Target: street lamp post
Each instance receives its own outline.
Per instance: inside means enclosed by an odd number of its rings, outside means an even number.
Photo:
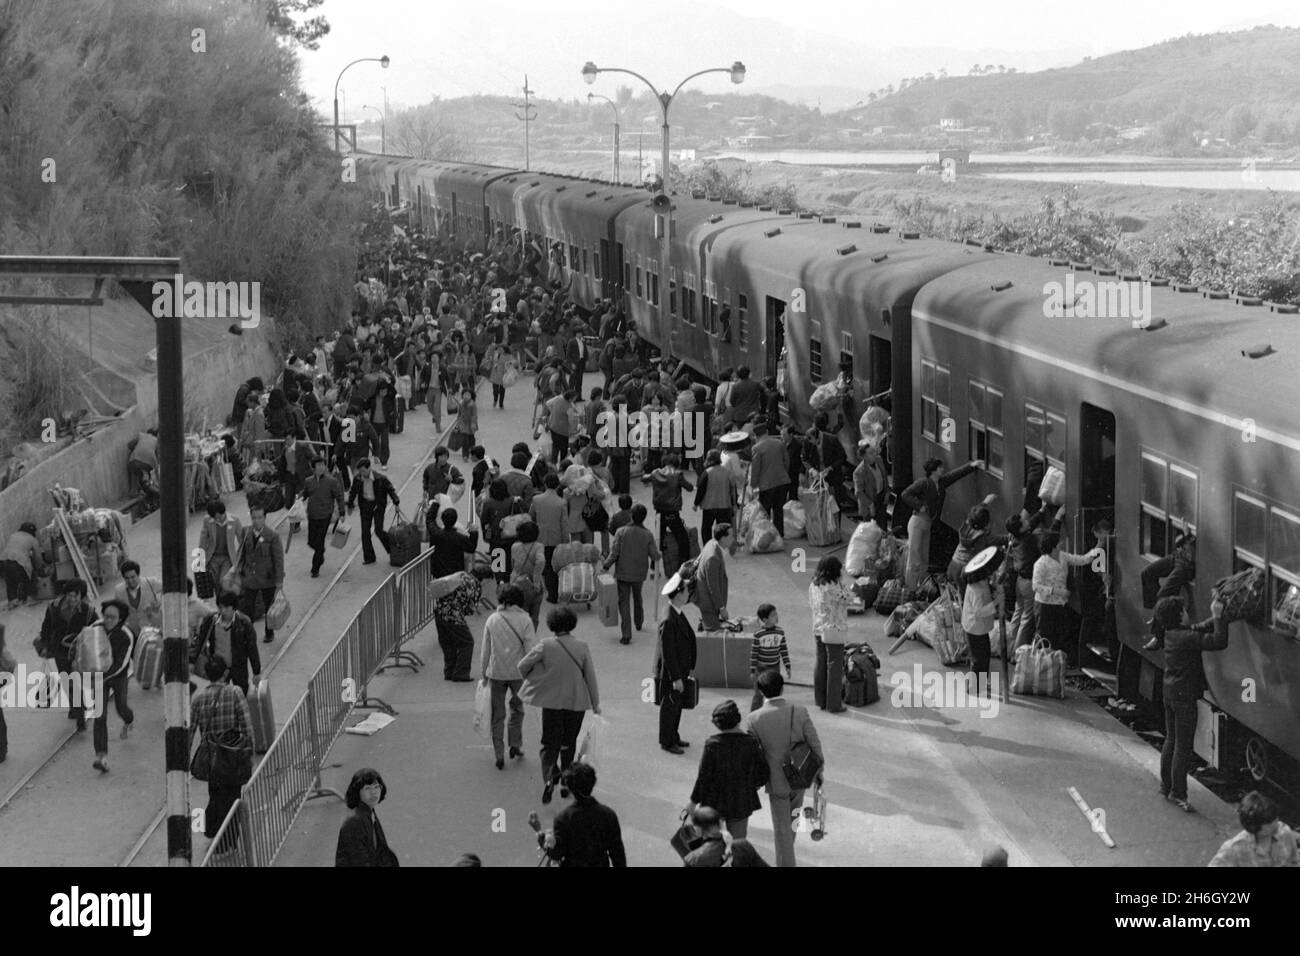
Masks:
[[[669,111],[672,100],[686,83],[692,79],[701,75],[717,72],[729,73],[733,83],[740,84],[745,80],[746,68],[742,62],[736,60],[730,67],[705,69],[692,74],[681,81],[671,94],[660,91],[643,76],[636,72],[622,68],[599,68],[589,60],[582,69],[584,80],[589,84],[594,84],[597,74],[605,72],[619,72],[635,76],[648,86],[661,105],[662,119],[661,191],[666,196],[668,192],[669,160]]]
[[[668,297],[664,286],[671,288],[671,265],[670,242],[672,230],[672,208],[669,196],[669,140],[670,136],[669,111],[672,100],[688,81],[704,74],[720,72],[729,74],[732,82],[737,85],[744,81],[746,69],[743,63],[737,59],[730,67],[705,69],[689,75],[670,93],[660,91],[641,74],[622,68],[599,68],[590,60],[584,65],[581,72],[586,83],[593,84],[599,73],[625,73],[640,79],[651,91],[660,104],[662,113],[662,129],[660,193],[654,202],[656,207],[662,207],[664,216],[660,233],[661,241],[661,254],[659,278],[659,316],[662,329],[669,334]]]
[[[596,98],[604,100],[609,104],[615,115],[615,120],[613,125],[614,167],[614,181],[616,185],[621,185],[620,123],[620,115],[614,101],[603,95],[588,93],[588,99],[589,103]]]
[[[381,155],[386,155],[386,126],[384,113],[375,107],[367,105],[363,105],[362,109],[369,109],[374,111],[379,115],[381,124]]]
[[[334,85],[333,110],[333,118],[334,146],[336,154],[341,152],[339,136],[339,112],[338,87],[344,73],[352,66],[361,62],[379,62],[383,68],[387,69],[390,63],[390,58],[386,54],[380,58],[363,58],[353,61],[345,66],[338,76]]]

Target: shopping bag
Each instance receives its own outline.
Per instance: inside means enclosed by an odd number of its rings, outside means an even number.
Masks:
[[[679,817],[679,826],[670,839],[670,843],[674,849],[683,860],[703,843],[703,838],[690,821],[690,809],[683,809]]]
[[[339,520],[335,523],[331,536],[330,543],[332,547],[339,549],[346,547],[351,530],[351,525],[345,521]]]
[[[833,497],[826,489],[823,481],[821,488],[816,490],[800,491],[799,498],[805,512],[807,536],[810,545],[817,547],[826,546],[840,542],[841,534],[838,518],[838,509],[832,510]]]
[[[503,375],[502,386],[508,388],[517,383],[519,375],[517,368],[512,364],[508,364]]]
[[[291,613],[290,604],[283,590],[277,590],[275,597],[265,616],[265,625],[267,630],[280,630],[286,625]]]
[[[459,410],[459,400],[455,392],[449,392],[446,397],[446,413],[449,415],[457,414]]]
[[[305,501],[298,497],[288,512],[287,518],[291,532],[298,531],[307,520]]]
[[[491,686],[489,680],[480,680],[476,688],[474,705],[473,728],[478,735],[486,739],[491,736]]]
[[[603,756],[608,733],[609,722],[601,715],[593,714],[578,748],[575,759],[597,768]]]
[[[1014,657],[1014,671],[1012,681],[1012,693],[1064,698],[1066,659],[1063,651],[1051,649],[1047,641],[1039,636],[1031,645],[1022,645],[1016,649]]]
[[[239,595],[242,591],[242,573],[237,566],[232,566],[222,574],[220,582],[221,589]]]
[[[877,595],[874,605],[875,610],[882,614],[889,615],[901,604],[906,600],[906,590],[902,578],[891,578],[882,585]]]

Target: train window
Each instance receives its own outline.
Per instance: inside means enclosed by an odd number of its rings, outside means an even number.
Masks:
[[[706,293],[701,298],[701,316],[702,320],[701,327],[708,334],[712,334],[716,331],[713,326],[714,304],[712,298]],[[706,281],[706,288],[708,284]]]
[[[921,365],[921,393],[922,403],[921,432],[924,437],[934,440],[937,436],[934,394],[935,367],[933,362],[922,360]]]
[[[581,250],[581,273],[585,275],[589,274],[589,266],[588,249],[584,246]]]
[[[688,287],[684,289],[683,309],[684,313],[684,321],[688,324],[696,324],[696,289]]]
[[[573,269],[578,267],[580,260],[579,249],[577,245],[571,243],[569,246],[569,268]]]
[[[644,298],[642,275],[642,268],[638,265],[635,269],[635,293],[638,298]]]
[[[676,317],[677,313],[677,283],[675,279],[670,277],[669,288],[669,312],[670,316]],[[670,276],[675,276],[675,269],[670,274]]]
[[[999,478],[1004,476],[1005,443],[1002,428],[1002,393],[980,382],[973,380],[969,383],[968,396],[969,422],[968,433],[970,456],[986,461],[985,469],[991,474]]]
[[[1267,558],[1267,505],[1262,501],[1237,493],[1234,497],[1234,555],[1246,564],[1262,566]]]
[[[747,345],[747,336],[748,332],[747,319],[748,302],[746,294],[738,294],[737,324],[738,334],[738,344],[743,350]]]
[[[809,347],[809,363],[810,380],[812,384],[820,384],[822,380],[822,344],[820,336],[820,323],[813,323],[810,330]]]
[[[632,282],[632,264],[624,261],[624,283],[623,285],[625,294],[630,294],[633,287]]]
[[[1044,465],[1054,465],[1064,471],[1065,443],[1067,423],[1065,417],[1028,401],[1025,405],[1025,466],[1027,472],[1031,462],[1036,461]]]
[[[593,278],[599,281],[602,280],[601,256],[599,251],[593,250],[592,257],[594,269],[593,274]]]
[[[847,364],[851,367],[854,359],[853,341],[853,337],[851,333],[847,331],[841,331],[840,356],[840,365]]]
[[[1234,495],[1234,572],[1253,566],[1266,571],[1267,587],[1274,608],[1278,607],[1292,589],[1300,584],[1300,512],[1282,508],[1237,491]],[[1279,630],[1294,636],[1295,628],[1286,622],[1274,624]]]
[[[1141,454],[1140,493],[1140,545],[1142,555],[1153,558],[1162,557],[1171,553],[1174,538],[1183,531],[1195,532],[1197,524],[1197,496],[1198,476],[1194,471],[1169,461],[1161,455],[1143,450]]]
[[[657,272],[651,271],[648,274],[648,280],[650,300],[651,305],[656,307],[660,305],[659,276]]]

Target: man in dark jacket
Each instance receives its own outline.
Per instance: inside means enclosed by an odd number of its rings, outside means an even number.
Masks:
[[[47,608],[40,630],[41,651],[40,656],[53,658],[60,674],[70,674],[74,669],[74,663],[71,658],[73,644],[83,629],[98,620],[98,612],[87,600],[87,586],[84,580],[75,578],[61,583],[61,595]],[[78,732],[86,729],[84,708],[79,700],[70,700],[68,719],[75,720]]]
[[[749,416],[762,408],[764,395],[762,386],[751,378],[750,368],[741,365],[736,372],[737,380],[731,389],[728,398],[730,412],[729,419],[738,428],[748,420]]]
[[[234,401],[229,424],[236,427],[241,426],[249,408],[250,396],[259,396],[264,390],[264,385],[260,377],[252,377],[239,386]]]
[[[435,461],[426,467],[423,474],[423,487],[425,496],[431,500],[438,495],[450,493],[452,485],[463,485],[464,479],[459,470],[450,464],[450,451],[444,446],[439,446],[435,451]]]
[[[1224,650],[1228,642],[1227,622],[1223,616],[1223,603],[1216,599],[1211,604],[1211,618],[1194,625],[1189,622],[1183,600],[1178,597],[1166,597],[1157,602],[1154,614],[1165,630],[1165,664],[1163,684],[1166,735],[1161,755],[1161,794],[1185,811],[1192,812],[1187,797],[1187,770],[1192,752],[1198,717],[1197,704],[1207,687],[1203,664],[1203,652]]]
[[[925,476],[907,487],[899,497],[912,512],[908,525],[908,558],[905,583],[908,588],[917,587],[929,568],[931,533],[934,522],[941,520],[947,487],[983,466],[983,460],[973,460],[949,473],[945,473],[945,465],[940,459],[932,458],[924,463]]]
[[[344,495],[342,483],[338,477],[327,473],[325,459],[318,456],[313,461],[314,474],[304,482],[302,497],[306,504],[308,531],[308,544],[313,552],[311,576],[317,578],[324,559],[325,547],[330,525],[336,514],[340,521],[344,515]]]
[[[428,543],[434,553],[430,560],[431,577],[437,578],[465,570],[464,554],[474,554],[478,541],[478,529],[473,529],[467,533],[456,530],[458,514],[454,508],[447,508],[438,516],[443,527],[437,527],[435,516],[431,511],[428,520]]]
[[[713,709],[712,722],[720,732],[706,739],[691,799],[693,804],[714,809],[722,818],[728,831],[734,839],[746,838],[749,815],[762,807],[756,791],[768,782],[770,770],[758,740],[740,728],[742,717],[735,700],[726,700]]]
[[[784,504],[787,499],[790,479],[789,456],[786,448],[777,437],[768,435],[767,425],[760,423],[754,426],[754,438],[755,442],[750,470],[750,484],[758,494],[759,501],[780,534],[784,537]]]
[[[248,616],[238,611],[238,596],[230,592],[223,592],[218,599],[218,611],[207,616],[199,626],[198,637],[191,651],[191,665],[202,655],[209,659],[218,654],[229,664],[229,681],[247,695],[250,687],[250,670],[254,687],[261,678],[261,665],[254,625]]]
[[[357,353],[357,345],[351,325],[345,327],[335,343],[332,355],[334,366],[333,372],[336,379],[341,378],[345,373],[347,366]]]
[[[596,770],[588,764],[579,761],[566,769],[561,776],[561,784],[573,794],[573,803],[557,814],[551,834],[539,834],[539,843],[561,867],[627,867],[619,820],[616,813],[591,796],[596,782]]]
[[[372,472],[371,459],[362,459],[357,462],[358,472],[352,483],[347,501],[348,513],[352,513],[359,498],[361,507],[361,538],[364,564],[373,564],[376,560],[372,537],[372,529],[387,553],[391,551],[389,535],[383,528],[387,505],[390,498],[395,508],[400,505],[399,497],[392,483],[385,475]]]
[[[1184,588],[1188,588],[1195,579],[1195,536],[1183,532],[1176,537],[1172,553],[1153,562],[1140,572],[1144,608],[1152,608],[1162,598],[1183,596]],[[1147,649],[1159,648],[1162,640],[1162,631],[1157,617],[1150,622],[1154,638],[1147,644]]]
[[[643,525],[648,510],[642,503],[631,507],[629,525],[616,529],[608,558],[604,560],[604,570],[614,568],[622,633],[620,644],[630,644],[633,623],[639,632],[644,624],[644,612],[642,592],[644,581],[661,557],[652,532]]]
[[[283,584],[284,572],[284,556],[283,545],[277,533],[266,526],[265,511],[261,506],[250,506],[251,527],[244,531],[240,545],[237,566],[242,581],[241,610],[251,620],[255,619],[257,601],[260,596],[268,610],[274,600],[276,592]],[[265,631],[263,641],[267,643],[273,641],[274,631],[268,627]]]
[[[696,662],[696,636],[683,610],[690,600],[691,584],[675,574],[662,591],[671,600],[668,613],[660,625],[659,646],[655,664],[656,692],[660,708],[659,731],[659,743],[662,749],[674,754],[682,754],[688,743],[680,738],[679,727],[683,701],[684,681],[692,675]]]

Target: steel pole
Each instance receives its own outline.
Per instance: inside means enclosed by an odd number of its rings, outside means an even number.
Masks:
[[[621,165],[620,142],[620,124],[616,121],[614,124],[614,180],[616,185],[621,185]]]
[[[333,119],[334,147],[336,154],[340,154],[339,129],[339,103],[337,93],[337,83],[333,103]]]

